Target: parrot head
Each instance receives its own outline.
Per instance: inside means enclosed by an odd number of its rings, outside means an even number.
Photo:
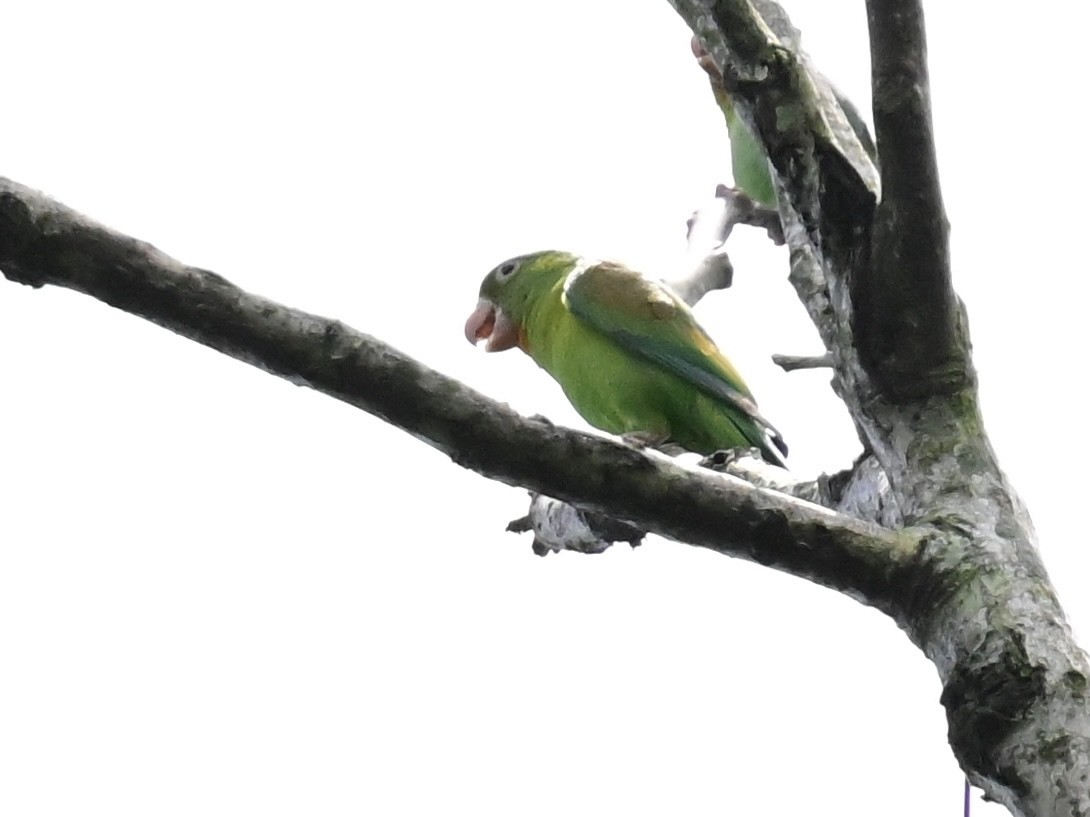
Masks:
[[[521,345],[521,330],[536,300],[554,286],[576,266],[578,258],[570,253],[549,250],[515,257],[503,262],[490,271],[481,284],[478,305],[467,320],[465,326],[465,336],[472,345],[484,339],[486,352],[503,351]]]

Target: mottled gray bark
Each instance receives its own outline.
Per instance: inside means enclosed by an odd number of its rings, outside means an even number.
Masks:
[[[785,15],[769,0],[671,0],[714,59],[742,117],[765,144],[780,188],[780,207],[791,260],[790,280],[818,330],[834,368],[834,387],[853,417],[867,455],[814,499],[895,529],[926,530],[916,565],[897,595],[895,618],[934,663],[943,682],[951,746],[971,782],[1018,815],[1090,815],[1090,706],[1087,657],[1075,643],[1038,554],[1029,517],[998,465],[981,421],[964,313],[951,288],[946,227],[934,158],[922,13],[918,0],[870,0],[868,8],[872,46],[872,78],[880,185],[866,145],[826,81],[811,68]]]
[[[1019,815],[1090,815],[1090,666],[1071,635],[1037,552],[1029,519],[994,458],[980,419],[964,317],[949,287],[941,199],[929,156],[923,154],[924,192],[893,166],[913,147],[888,129],[902,126],[926,143],[930,133],[924,57],[918,2],[871,2],[871,35],[891,47],[874,71],[879,161],[854,116],[807,60],[786,17],[770,0],[671,0],[715,60],[742,116],[766,146],[779,185],[781,222],[790,253],[790,279],[822,339],[838,392],[855,422],[866,453],[843,472],[814,482],[793,483],[788,473],[741,458],[707,463],[729,473],[722,476],[615,442],[525,418],[361,333],[244,292],[216,274],[179,264],[146,244],[118,235],[25,188],[0,179],[0,269],[9,279],[34,286],[57,285],[81,291],[261,368],[374,413],[486,476],[556,497],[579,508],[585,530],[571,548],[593,551],[608,541],[650,531],[781,569],[839,590],[890,615],[934,663],[942,680],[952,748],[972,782]],[[948,304],[926,319],[896,322],[893,334],[860,316],[860,300],[889,310],[912,294],[917,278],[903,275],[903,262],[913,265],[924,297]],[[722,283],[725,268],[710,266],[690,281],[696,294],[712,274]],[[564,509],[553,505],[551,520],[571,532]],[[904,212],[929,216],[906,233]],[[871,285],[886,276],[900,288],[887,293]]]
[[[958,304],[951,285],[947,222],[939,183],[931,114],[923,13],[919,2],[902,0],[869,0],[867,7],[871,48],[874,128],[881,161],[882,196],[873,217],[868,270],[850,283],[862,360],[884,391],[908,397],[962,388],[972,376],[967,343],[958,320]]]

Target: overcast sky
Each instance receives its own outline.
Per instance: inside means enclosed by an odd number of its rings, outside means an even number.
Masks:
[[[949,749],[936,671],[887,618],[840,595],[759,567],[658,538],[597,557],[533,557],[528,542],[502,529],[526,509],[524,492],[485,481],[375,418],[267,375],[77,294],[0,283],[0,452],[0,814],[463,814],[960,815],[962,778]],[[481,277],[505,256],[555,246],[619,259],[658,275],[681,260],[686,216],[730,174],[726,136],[682,23],[665,0],[557,0],[546,5],[480,0],[352,5],[318,0],[296,7],[193,0],[172,14],[154,4],[103,0],[94,4],[20,3],[5,11],[5,126],[0,132],[0,174],[41,190],[94,218],[278,301],[343,320],[524,411],[583,427],[553,382],[521,354],[483,355],[461,337]],[[968,304],[987,425],[1003,465],[1033,512],[1045,561],[1084,645],[1090,629],[1082,482],[1087,275],[1079,199],[1088,182],[1072,120],[1086,68],[1060,36],[1090,23],[1081,6],[1063,26],[1025,14],[971,18],[969,3],[929,4],[936,126],[958,291]],[[741,227],[732,240],[736,287],[707,297],[696,310],[792,445],[791,467],[803,476],[848,465],[859,446],[824,372],[781,373],[769,355],[819,353],[818,341],[786,280],[786,252]],[[861,1],[789,4],[815,62],[865,111],[869,105],[865,11]]]

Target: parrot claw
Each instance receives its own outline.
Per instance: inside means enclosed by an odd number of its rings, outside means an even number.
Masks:
[[[624,433],[620,435],[623,442],[630,446],[638,449],[651,448],[657,449],[659,446],[666,443],[668,439],[667,435],[652,433],[654,432],[634,431]]]
[[[715,197],[729,202],[734,213],[733,218],[736,222],[763,228],[775,245],[780,246],[785,243],[782,224],[778,210],[764,205],[754,200],[742,188],[729,186],[721,183],[716,186]]]
[[[682,447],[670,441],[668,435],[658,434],[651,432],[634,431],[621,434],[622,441],[634,448],[641,450],[649,448],[655,450],[668,456],[675,457],[689,452]]]

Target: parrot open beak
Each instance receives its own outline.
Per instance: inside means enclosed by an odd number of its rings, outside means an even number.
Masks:
[[[517,346],[519,339],[518,327],[512,322],[503,311],[486,299],[482,298],[465,323],[465,335],[468,341],[474,345],[480,340],[486,340],[485,350],[489,352],[503,351]]]

